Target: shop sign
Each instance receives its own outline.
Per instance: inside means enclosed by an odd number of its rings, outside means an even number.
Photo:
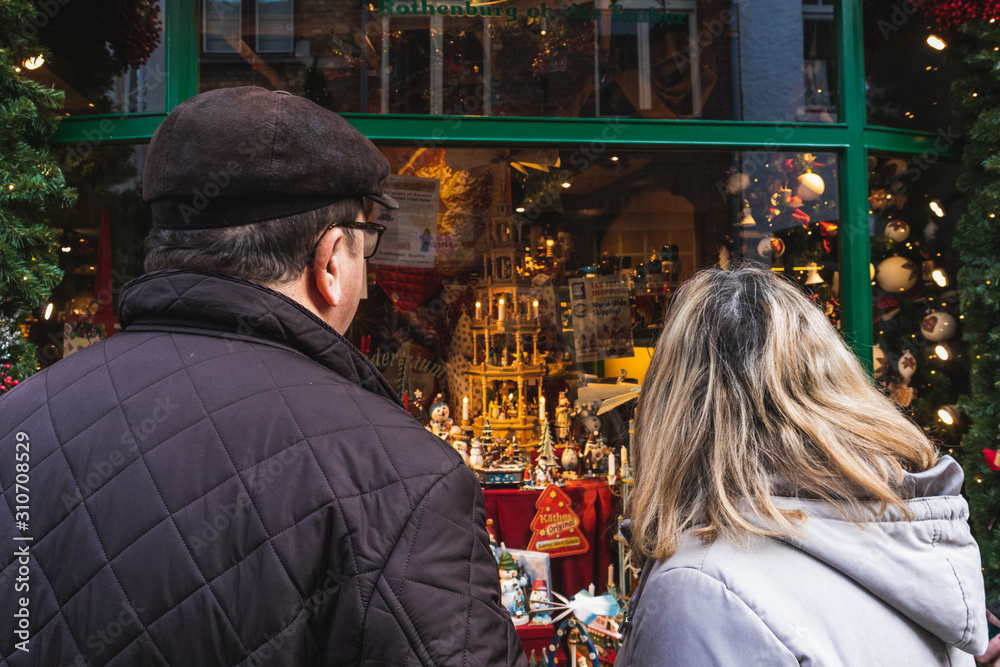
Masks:
[[[586,553],[590,548],[589,542],[579,529],[580,519],[571,507],[571,499],[557,484],[551,484],[541,493],[535,504],[538,511],[530,524],[533,534],[526,550],[548,553],[552,558]]]

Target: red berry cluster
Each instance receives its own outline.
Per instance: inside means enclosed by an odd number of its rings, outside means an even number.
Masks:
[[[0,377],[2,380],[2,384],[0,384],[0,393],[5,393],[13,387],[18,385],[18,381],[5,374]],[[3,365],[3,371],[9,371],[13,366],[8,363]]]
[[[925,16],[943,28],[957,27],[975,20],[983,20],[1000,19],[1000,0],[925,0],[922,6]]]

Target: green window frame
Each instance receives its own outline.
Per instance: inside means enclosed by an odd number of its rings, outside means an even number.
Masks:
[[[943,150],[936,148],[937,134],[871,126],[866,122],[862,0],[841,0],[837,15],[842,123],[828,124],[672,120],[425,116],[386,114],[343,114],[356,128],[377,143],[410,144],[421,146],[503,145],[598,146],[625,148],[661,148],[805,151],[816,149],[840,153],[842,222],[839,238],[842,261],[843,335],[857,356],[870,372],[872,364],[872,323],[868,213],[867,152],[872,151],[889,152],[905,156],[929,153],[940,159],[959,161],[962,143],[951,143]],[[198,13],[196,0],[164,0],[167,82],[167,113],[75,117],[63,120],[54,140],[60,143],[131,142],[148,141],[169,111],[198,92]]]

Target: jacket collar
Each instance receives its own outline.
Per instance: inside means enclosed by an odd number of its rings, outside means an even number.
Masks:
[[[352,344],[304,306],[273,290],[247,280],[193,271],[165,270],[144,275],[127,283],[121,294],[119,319],[123,330],[196,330],[198,334],[268,341],[291,347],[363,388],[400,404],[399,399],[373,364]]]

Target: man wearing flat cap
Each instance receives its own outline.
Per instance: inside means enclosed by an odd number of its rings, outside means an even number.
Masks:
[[[365,259],[375,253],[383,227],[365,221],[365,200],[398,207],[380,188],[389,164],[374,146],[340,117],[298,96],[250,87],[206,92],[175,108],[151,139],[143,180],[143,197],[152,204],[153,229],[147,241],[146,275],[127,284],[120,299],[121,333],[81,351],[29,378],[0,401],[1,541],[15,546],[0,553],[0,616],[9,620],[26,607],[31,612],[24,637],[9,629],[0,636],[0,663],[12,665],[525,665],[522,647],[499,597],[498,574],[485,529],[484,503],[477,483],[457,453],[410,417],[374,366],[343,337],[364,291]],[[15,523],[15,452],[30,447],[30,531]],[[25,588],[15,588],[24,562],[30,571]]]

